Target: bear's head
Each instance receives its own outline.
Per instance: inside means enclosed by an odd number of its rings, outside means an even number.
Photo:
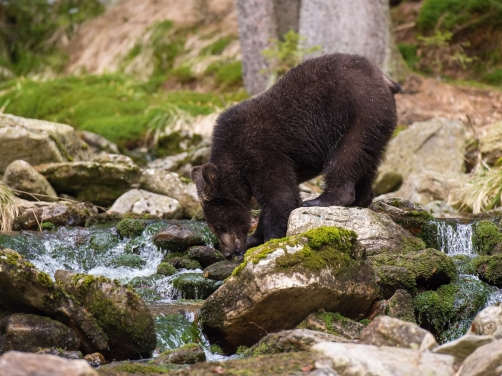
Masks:
[[[217,235],[222,254],[227,258],[231,258],[235,255],[240,260],[246,250],[246,242],[251,220],[249,203],[247,204],[241,199],[238,199],[243,196],[238,194],[239,186],[233,186],[231,182],[224,179],[217,166],[211,163],[207,163],[201,166],[194,167],[191,173],[191,177],[196,185],[198,195],[204,214],[205,219],[211,231]]]

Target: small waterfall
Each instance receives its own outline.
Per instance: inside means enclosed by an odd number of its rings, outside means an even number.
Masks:
[[[472,224],[453,223],[441,221],[436,221],[437,235],[438,233],[437,239],[439,250],[451,256],[458,255],[475,256],[476,254],[473,246],[472,239],[473,231]]]
[[[478,255],[474,247],[472,239],[473,237],[473,223],[464,224],[447,221],[435,220],[433,223],[435,224],[437,232],[437,241],[439,250],[445,253],[451,257],[456,256],[467,256],[470,260]],[[486,307],[492,305],[498,302],[502,302],[502,290],[490,285],[492,292],[488,297],[485,306]],[[480,281],[477,276],[470,274],[463,274],[459,268],[459,276],[467,278],[474,281]]]

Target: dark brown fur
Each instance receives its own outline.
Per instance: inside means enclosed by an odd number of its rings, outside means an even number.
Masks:
[[[289,214],[301,205],[298,184],[324,173],[325,190],[317,199],[304,202],[302,206],[369,206],[373,197],[371,186],[384,149],[396,126],[396,108],[393,94],[400,90],[400,86],[388,78],[364,57],[354,55],[332,54],[309,60],[290,71],[268,90],[225,111],[218,119],[214,129],[211,155],[208,163],[193,169],[192,174],[208,225],[218,236],[222,250],[227,257],[236,253],[240,258],[246,249],[272,239],[285,236]],[[250,216],[250,200],[254,196],[262,209],[257,230],[246,240]]]

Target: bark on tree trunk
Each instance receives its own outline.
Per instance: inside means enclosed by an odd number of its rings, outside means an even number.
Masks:
[[[390,17],[389,0],[353,0],[349,1],[341,0],[302,0],[300,15],[300,21],[299,34],[306,38],[303,45],[310,47],[318,45],[322,46],[322,50],[312,56],[329,53],[340,52],[364,55],[384,72],[394,79],[401,80],[405,77],[407,70],[405,65],[394,41]]]
[[[266,89],[268,79],[267,75],[259,72],[267,68],[267,61],[260,52],[269,46],[269,42],[271,38],[277,38],[277,23],[274,10],[274,4],[273,0],[236,0],[243,67],[243,77],[245,86],[248,92],[253,95],[257,94]]]

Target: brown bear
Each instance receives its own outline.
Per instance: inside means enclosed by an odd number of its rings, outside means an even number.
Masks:
[[[288,218],[292,210],[302,205],[298,184],[323,173],[325,185],[323,193],[316,199],[303,202],[303,206],[370,206],[373,196],[371,187],[385,147],[395,128],[397,120],[394,94],[400,91],[400,86],[387,77],[363,56],[343,54],[331,54],[308,60],[293,68],[268,90],[228,109],[218,117],[213,133],[211,154],[208,163],[194,168],[191,173],[209,227],[217,236],[224,256],[242,258],[245,250],[274,238],[285,237]],[[253,196],[262,208],[256,232],[247,239],[250,222],[250,203]]]

